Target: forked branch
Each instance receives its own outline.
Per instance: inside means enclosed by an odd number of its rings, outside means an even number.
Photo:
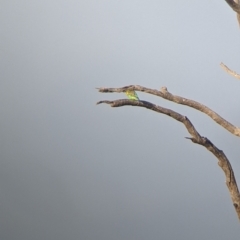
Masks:
[[[214,145],[211,141],[206,138],[201,136],[187,117],[180,114],[172,110],[161,107],[146,101],[137,101],[125,99],[110,101],[101,101],[96,104],[101,104],[103,103],[108,104],[112,107],[120,107],[129,105],[139,107],[143,107],[151,110],[156,112],[164,114],[184,124],[191,137],[186,139],[191,139],[192,142],[203,146],[213,154],[218,160],[218,164],[222,169],[225,175],[226,179],[226,184],[228,188],[234,207],[240,221],[240,197],[238,187],[235,178],[233,170],[229,161],[223,152]],[[112,92],[110,91],[99,89],[100,92]]]
[[[131,86],[127,86],[120,88],[98,88],[99,92],[109,93],[116,92],[121,93],[119,92],[124,92],[128,89],[130,89],[135,91],[139,91],[147,93],[158,96],[170,101],[193,108],[204,113],[214,120],[217,123],[234,135],[240,137],[240,128],[237,127],[233,125],[215,112],[206,106],[193,100],[192,100],[175,95],[174,95],[169,92],[168,91],[166,87],[162,87],[159,91],[155,89],[152,89],[144,87],[137,85],[129,85]]]

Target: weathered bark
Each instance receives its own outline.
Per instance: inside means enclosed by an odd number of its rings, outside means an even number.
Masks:
[[[214,120],[217,123],[234,135],[240,137],[240,128],[237,127],[230,123],[215,112],[206,106],[193,100],[192,100],[175,95],[174,95],[169,92],[168,91],[166,87],[162,87],[160,91],[153,89],[148,88],[137,85],[129,85],[131,86],[127,86],[120,88],[99,88],[99,92],[124,92],[128,89],[139,91],[147,93],[158,96],[170,101],[193,108],[204,113]]]
[[[238,0],[225,0],[232,9],[234,11],[237,13],[237,19],[240,27],[240,1]]]
[[[218,149],[212,142],[205,137],[201,136],[187,117],[180,114],[170,109],[165,108],[146,101],[142,101],[123,99],[112,101],[103,100],[105,101],[100,101],[96,104],[101,104],[103,103],[108,104],[112,107],[120,107],[129,105],[133,106],[146,108],[159,113],[164,114],[184,124],[191,137],[185,137],[191,140],[192,142],[203,146],[215,156],[218,160],[218,164],[222,169],[225,175],[226,180],[226,184],[232,200],[232,202],[239,219],[240,221],[240,196],[236,180],[234,174],[233,170],[229,161],[222,150]],[[98,88],[99,92],[105,93],[118,92],[126,92],[126,90],[130,90],[139,91],[155,95],[163,98],[170,101],[193,108],[204,113],[214,120],[217,123],[234,135],[240,137],[240,129],[229,122],[223,118],[215,112],[206,106],[193,100],[174,95],[169,92],[166,87],[162,87],[159,92],[159,90],[146,88],[138,85],[131,85],[126,87],[118,88]],[[232,9],[234,11],[237,13],[237,19],[240,27],[240,0],[225,0]],[[229,74],[239,79],[240,79],[240,75],[230,69],[225,65],[221,63],[221,67]]]
[[[225,0],[232,9],[234,11],[239,14],[240,14],[240,9],[239,0]]]
[[[215,156],[218,160],[218,164],[222,169],[225,175],[226,180],[226,184],[228,188],[234,207],[240,221],[240,196],[236,180],[234,174],[233,170],[229,161],[222,150],[218,149],[212,142],[205,137],[202,137],[197,131],[193,125],[187,117],[180,114],[172,110],[161,107],[146,101],[139,101],[124,99],[120,99],[122,100],[108,101],[107,100],[98,102],[97,104],[101,104],[104,103],[108,104],[112,107],[120,107],[129,105],[139,107],[143,107],[151,110],[156,112],[164,114],[184,124],[191,137],[185,137],[191,140],[192,142],[203,146]],[[99,91],[102,92],[112,92],[112,88],[100,88]]]
[[[233,76],[238,79],[240,79],[240,74],[239,74],[228,68],[225,64],[221,63],[220,66],[229,74]]]

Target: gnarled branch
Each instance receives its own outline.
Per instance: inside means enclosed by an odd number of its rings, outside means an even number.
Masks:
[[[214,120],[217,123],[234,135],[240,137],[240,128],[237,127],[233,125],[219,115],[215,112],[206,106],[193,100],[192,100],[175,95],[174,95],[169,92],[168,91],[166,87],[161,88],[161,90],[159,91],[155,89],[152,89],[144,87],[137,85],[129,85],[131,86],[127,86],[120,88],[98,88],[99,92],[105,92],[103,93],[112,92],[124,92],[128,89],[134,90],[135,91],[139,91],[147,93],[158,96],[170,101],[174,102],[178,104],[185,105],[200,111],[204,113]]]
[[[120,107],[129,105],[133,106],[142,107],[149,109],[156,112],[164,114],[171,117],[176,120],[184,124],[184,125],[191,136],[191,138],[187,137],[187,139],[191,139],[192,142],[203,146],[213,154],[218,160],[218,164],[222,169],[225,175],[226,179],[226,184],[228,188],[234,207],[240,221],[240,196],[236,180],[234,174],[233,170],[229,161],[225,155],[224,152],[219,149],[209,140],[205,137],[202,137],[197,131],[193,125],[187,117],[180,114],[172,110],[158,106],[152,103],[145,101],[139,101],[124,99],[112,101],[101,101],[96,104],[101,104],[103,103],[108,104],[112,107]],[[108,92],[100,88],[99,92]]]

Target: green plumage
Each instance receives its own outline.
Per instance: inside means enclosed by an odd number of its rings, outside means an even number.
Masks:
[[[125,92],[128,98],[132,100],[139,100],[138,96],[136,92],[132,90],[128,90]]]

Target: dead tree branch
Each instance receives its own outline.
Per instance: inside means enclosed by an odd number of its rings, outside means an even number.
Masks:
[[[237,127],[233,125],[219,115],[215,112],[206,106],[193,100],[192,100],[175,95],[174,95],[169,92],[168,91],[166,87],[161,88],[161,90],[159,91],[155,89],[152,89],[144,87],[137,85],[129,85],[131,86],[127,86],[120,88],[98,88],[99,92],[107,93],[116,92],[121,93],[119,92],[124,92],[128,89],[134,90],[135,91],[139,91],[147,93],[158,96],[170,101],[193,108],[204,113],[214,120],[217,123],[234,135],[240,137],[240,128]]]
[[[220,66],[229,74],[240,80],[240,74],[239,74],[228,68],[225,64],[221,63]]]
[[[229,161],[222,150],[218,149],[212,142],[205,137],[202,137],[197,131],[193,125],[187,117],[180,114],[172,110],[158,106],[152,103],[145,101],[137,101],[125,99],[119,99],[121,100],[109,101],[101,101],[96,104],[101,104],[103,103],[108,104],[112,107],[120,107],[129,105],[134,106],[146,108],[159,113],[164,114],[184,124],[184,125],[191,136],[191,138],[187,137],[188,140],[189,138],[192,142],[203,146],[215,156],[218,160],[218,164],[222,169],[225,175],[226,179],[226,184],[228,188],[234,207],[240,221],[240,196],[236,180],[234,174],[233,170]],[[112,92],[106,90],[100,89],[99,92]]]
[[[239,26],[240,26],[240,1],[238,0],[225,0],[232,9],[234,11],[237,13],[237,18]]]
[[[240,8],[239,1],[237,0],[233,1],[235,0],[225,0],[232,9],[234,11],[239,14],[240,14]]]

